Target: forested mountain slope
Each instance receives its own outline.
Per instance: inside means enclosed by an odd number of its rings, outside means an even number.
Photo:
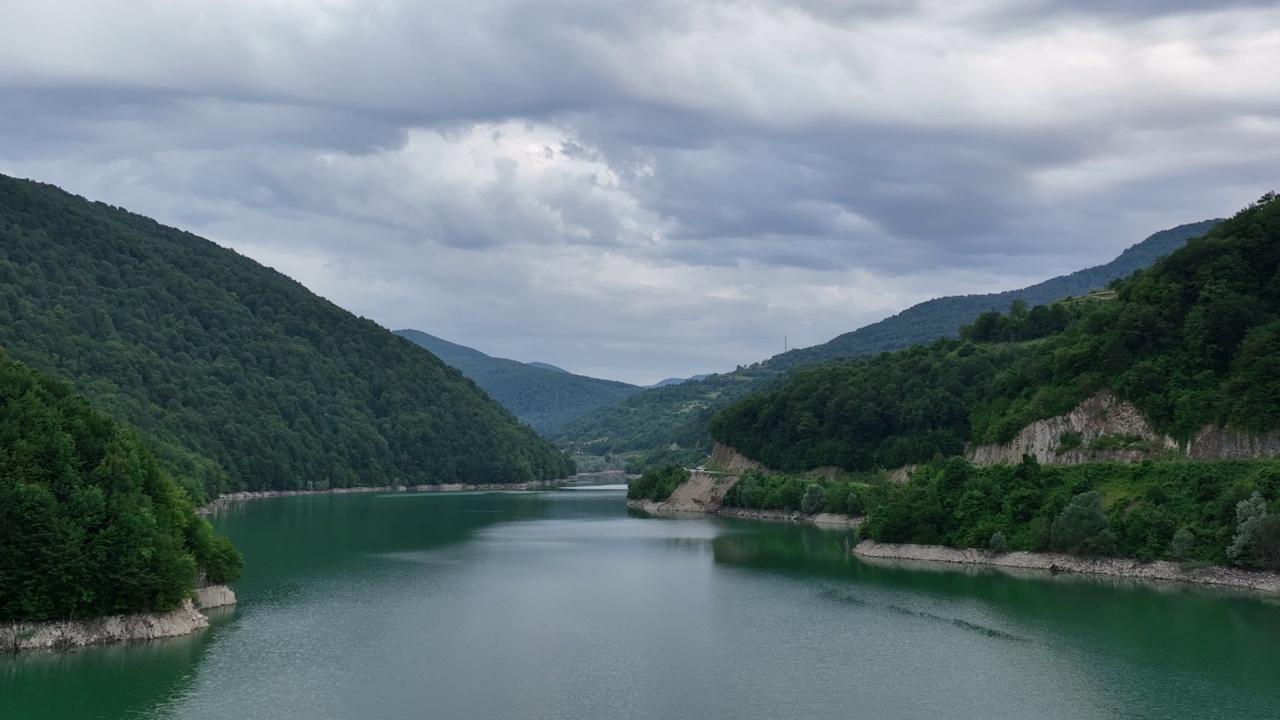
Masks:
[[[711,426],[713,437],[778,470],[796,470],[832,465],[854,470],[896,466],[960,453],[966,443],[1005,442],[1031,421],[1062,414],[1102,388],[1134,403],[1156,429],[1184,442],[1205,426],[1217,425],[1255,433],[1280,428],[1280,201],[1272,193],[1208,233],[1118,284],[1115,301],[1073,303],[982,317],[956,339],[947,339],[846,366],[801,370],[779,390],[743,400],[715,416]]]
[[[1016,299],[1035,305],[1086,293],[1147,266],[1215,226],[1221,220],[1208,220],[1159,232],[1126,250],[1112,262],[1056,278],[1023,289],[994,294],[945,297],[918,304],[893,317],[840,336],[824,344],[780,354],[758,364],[674,386],[649,389],[615,405],[603,407],[566,426],[557,438],[561,444],[596,453],[646,449],[674,443],[708,443],[707,427],[710,417],[720,408],[766,388],[792,369],[819,363],[843,362],[848,358],[902,348],[952,335],[986,311],[1007,310]]]
[[[540,366],[490,356],[477,350],[450,342],[417,330],[405,329],[394,333],[429,350],[448,364],[458,369],[498,402],[540,433],[548,434],[597,408],[617,402],[641,391],[640,387],[620,382],[575,375],[549,365]]]
[[[199,476],[206,491],[447,482],[510,482],[555,478],[571,472],[571,462],[455,370],[417,346],[318,297],[284,275],[208,241],[120,209],[86,201],[51,186],[0,176],[0,346],[15,358],[72,383],[98,407],[139,428],[168,465]]]
[[[809,365],[834,357],[865,355],[930,342],[941,337],[954,336],[960,327],[974,321],[978,315],[990,311],[1006,312],[1015,301],[1021,301],[1030,306],[1043,305],[1062,298],[1084,295],[1134,271],[1151,266],[1156,260],[1185,245],[1188,240],[1201,236],[1223,221],[1216,219],[1183,225],[1156,233],[1126,250],[1111,262],[1054,278],[1025,288],[998,293],[944,297],[923,302],[889,318],[839,336],[821,345],[794,350],[772,358],[764,363],[775,370]]]
[[[66,618],[173,609],[191,594],[199,573],[215,585],[234,580],[239,574],[243,559],[225,538],[214,536],[208,521],[196,516],[190,499],[168,478],[132,431],[96,409],[69,387],[0,354],[0,622]]]

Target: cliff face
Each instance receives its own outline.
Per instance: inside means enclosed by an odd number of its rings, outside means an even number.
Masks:
[[[1134,462],[1159,456],[1170,450],[1177,450],[1179,445],[1171,438],[1154,431],[1139,411],[1130,402],[1120,402],[1109,392],[1102,390],[1066,414],[1034,422],[1026,427],[1010,443],[999,445],[985,445],[970,448],[966,457],[977,466],[1019,463],[1024,454],[1034,455],[1041,464],[1071,465],[1092,462]],[[1125,448],[1115,447],[1122,437]]]
[[[1273,431],[1260,436],[1253,436],[1219,427],[1205,427],[1197,434],[1188,449],[1187,453],[1189,458],[1198,460],[1225,459],[1268,458],[1280,457],[1280,431]]]
[[[1194,460],[1265,458],[1280,457],[1280,430],[1257,436],[1217,427],[1204,427],[1184,450],[1169,436],[1156,432],[1132,403],[1118,401],[1109,391],[1100,391],[1065,415],[1038,421],[1027,426],[1010,443],[972,447],[966,457],[977,466],[1020,463],[1023,454],[1032,454],[1041,464],[1070,465],[1093,462],[1133,462],[1161,457],[1172,451],[1182,453]]]

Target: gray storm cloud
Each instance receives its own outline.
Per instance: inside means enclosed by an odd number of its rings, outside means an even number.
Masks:
[[[1265,2],[1063,2],[1043,0],[663,2],[490,0],[462,3],[259,0],[93,3],[86,0],[10,0],[0,35],[0,170],[53,183],[206,235],[288,273],[343,306],[391,327],[414,327],[497,354],[635,382],[731,368],[776,353],[785,334],[793,346],[818,343],[936,295],[1007,289],[1108,259],[1157,229],[1230,213],[1275,185],[1280,159],[1279,10]]]

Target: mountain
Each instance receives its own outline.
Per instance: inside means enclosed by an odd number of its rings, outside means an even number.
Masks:
[[[537,362],[533,362],[525,363],[531,367],[555,371],[568,374],[569,371],[565,370],[564,369],[547,363]]]
[[[1109,263],[1055,278],[1026,288],[994,294],[944,297],[920,303],[895,316],[842,335],[822,345],[794,350],[728,373],[710,375],[700,380],[650,389],[612,406],[603,407],[566,426],[557,437],[558,444],[594,454],[653,448],[673,443],[709,445],[708,423],[715,411],[781,381],[787,373],[810,364],[835,362],[923,343],[955,334],[961,326],[972,322],[983,312],[1006,309],[1018,299],[1032,306],[1071,296],[1080,296],[1144,267],[1216,226],[1221,220],[1209,220],[1160,231],[1128,249]]]
[[[709,374],[702,374],[684,378],[668,378],[646,387],[646,389],[665,387],[669,385],[675,385],[684,383],[690,381],[698,381],[709,377]]]
[[[427,349],[464,374],[522,421],[540,433],[548,434],[600,407],[613,404],[641,391],[639,387],[620,382],[575,375],[549,365],[496,358],[474,349],[453,343],[417,330],[405,329],[394,333]]]
[[[1203,429],[1219,426],[1253,435],[1280,429],[1280,200],[1272,194],[1117,285],[1113,300],[1068,302],[983,315],[957,339],[946,339],[843,366],[801,370],[780,388],[739,401],[717,414],[710,425],[714,438],[771,467],[790,471],[832,466],[854,471],[893,467],[961,454],[965,446],[1007,442],[1033,421],[1061,415],[1102,390],[1133,403],[1153,428],[1185,445]],[[1125,449],[1143,438],[1114,438]],[[1062,452],[1072,448],[1072,438],[1062,437]]]
[[[91,617],[122,613],[171,610],[190,597],[199,575],[216,585],[237,579],[243,560],[227,539],[214,535],[208,521],[196,516],[190,499],[162,472],[135,432],[97,410],[69,387],[0,354],[0,516],[0,622]]]
[[[998,293],[943,297],[920,303],[894,316],[839,336],[821,345],[789,351],[765,361],[771,368],[782,370],[811,364],[836,357],[863,355],[897,349],[954,335],[961,326],[969,323],[985,311],[1006,311],[1014,301],[1024,301],[1028,306],[1043,305],[1062,298],[1084,295],[1136,270],[1148,267],[1158,259],[1183,246],[1189,239],[1202,236],[1223,220],[1217,219],[1183,225],[1156,233],[1126,250],[1111,262],[1058,277],[1021,289]]]
[[[736,402],[713,417],[712,435],[748,458],[788,472],[823,468],[828,479],[749,473],[724,496],[725,505],[767,509],[825,510],[867,515],[858,534],[880,543],[946,544],[953,547],[1044,551],[1233,564],[1246,569],[1280,571],[1280,516],[1272,514],[1280,498],[1280,432],[1280,198],[1271,192],[1238,214],[1116,285],[1108,297],[1060,301],[1047,306],[985,313],[954,338],[883,354],[843,366],[821,366],[799,370],[780,388]],[[876,469],[916,464],[906,483],[895,483]],[[1007,453],[983,453],[1016,437],[1025,441]],[[975,445],[974,463],[960,456]],[[854,473],[841,477],[831,466]]]
[[[551,479],[572,472],[571,462],[454,369],[416,345],[317,296],[286,276],[211,242],[117,208],[84,200],[48,185],[0,176],[0,345],[14,358],[75,385],[94,405],[140,429],[162,462],[196,494],[225,491],[458,482],[510,482]]]

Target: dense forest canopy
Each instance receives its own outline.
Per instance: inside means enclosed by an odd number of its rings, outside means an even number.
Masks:
[[[966,443],[1006,442],[1030,422],[1065,412],[1104,387],[1135,403],[1157,429],[1185,441],[1202,427],[1215,424],[1255,432],[1280,428],[1280,201],[1271,194],[1155,264],[1115,284],[1115,300],[1086,300],[1040,309],[1017,306],[1009,316],[985,316],[953,338],[847,366],[801,371],[784,388],[738,402],[715,417],[711,426],[715,438],[772,467],[794,471],[831,464],[851,470],[896,466],[960,453]]]
[[[446,341],[423,332],[409,329],[394,331],[399,335],[425,348],[472,380],[496,401],[538,432],[547,435],[598,408],[616,403],[641,391],[640,387],[620,382],[575,375],[549,365],[533,363],[528,364],[490,356],[477,350]]]
[[[0,621],[53,619],[172,609],[190,595],[200,574],[211,583],[230,582],[238,577],[243,559],[225,538],[214,535],[207,521],[196,516],[190,499],[160,468],[134,432],[97,410],[70,388],[0,354]]]
[[[550,479],[572,473],[571,462],[455,370],[421,348],[339,308],[277,272],[201,238],[112,207],[78,198],[51,186],[0,176],[0,345],[15,358],[72,383],[98,407],[140,429],[165,466],[199,480],[188,489],[195,495],[222,491],[455,482],[510,482]]]
[[[688,447],[709,447],[711,438],[707,430],[712,415],[736,401],[780,386],[793,370],[823,364],[843,364],[857,358],[955,336],[963,326],[992,311],[1003,312],[1015,306],[1037,306],[1067,297],[1084,295],[1153,262],[1213,228],[1221,220],[1209,220],[1159,232],[1129,248],[1112,262],[1052,279],[1024,289],[992,294],[944,297],[921,303],[895,316],[842,335],[822,345],[790,351],[760,363],[675,386],[649,389],[614,405],[603,407],[567,425],[556,437],[558,443],[585,452],[599,454],[664,447],[673,443]]]

